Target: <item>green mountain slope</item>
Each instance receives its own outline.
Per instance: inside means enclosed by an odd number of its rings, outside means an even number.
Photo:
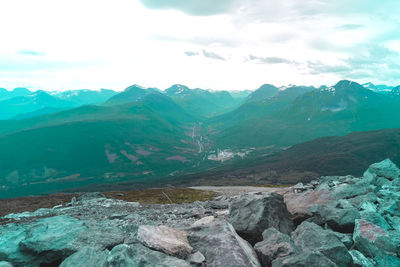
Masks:
[[[3,132],[0,136],[0,179],[3,187],[1,195],[16,195],[28,192],[33,193],[43,192],[52,188],[64,188],[80,186],[92,183],[120,181],[126,179],[160,176],[191,167],[199,156],[197,152],[197,145],[187,133],[189,127],[193,126],[192,117],[165,95],[157,93],[145,96],[141,101],[122,105],[110,106],[85,106],[49,115],[18,121],[8,121],[9,125],[4,122]]]
[[[247,121],[253,121],[267,116],[273,113],[281,110],[294,101],[298,96],[316,89],[313,87],[293,86],[276,93],[269,91],[265,94],[265,87],[261,87],[250,95],[247,99],[244,104],[234,110],[208,120],[207,123],[211,128],[215,128],[219,130],[228,128]],[[272,91],[275,92],[275,91],[272,87]],[[269,84],[267,88],[271,87]]]
[[[287,146],[311,140],[318,137],[332,135],[344,135],[356,131],[365,131],[379,129],[400,127],[400,117],[392,114],[400,114],[400,104],[398,99],[372,92],[356,83],[348,81],[342,81],[333,87],[317,89],[299,96],[292,102],[280,110],[258,117],[239,121],[233,126],[220,132],[217,137],[217,142],[224,146],[266,146],[270,145]]]

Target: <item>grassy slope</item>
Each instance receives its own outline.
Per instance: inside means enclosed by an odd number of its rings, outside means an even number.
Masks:
[[[259,155],[251,157],[239,162],[232,162],[231,164],[217,168],[207,173],[201,173],[186,177],[182,177],[177,183],[182,184],[211,184],[218,180],[220,184],[248,184],[281,183],[294,184],[301,181],[309,181],[323,175],[352,175],[359,176],[372,164],[383,160],[389,158],[400,166],[400,128],[361,132],[356,132],[343,136],[322,137],[311,141],[296,145],[286,150],[268,155]]]
[[[191,122],[192,118],[167,97],[150,96],[145,101],[131,104],[110,107],[88,106],[41,117],[16,122],[12,122],[12,127],[7,128],[9,132],[0,136],[0,176],[2,184],[9,187],[8,192],[13,188],[24,192],[24,188],[17,188],[23,184],[30,184],[25,191],[29,191],[28,187],[35,191],[60,187],[57,183],[63,181],[63,187],[69,187],[82,186],[90,183],[111,182],[129,176],[130,178],[141,177],[146,173],[153,175],[165,175],[178,169],[189,167],[196,156],[191,154],[183,155],[190,161],[185,163],[174,160],[165,160],[169,157],[182,154],[175,146],[191,148],[191,144],[182,144],[181,140],[186,138],[184,125]],[[117,158],[114,163],[107,159],[106,150]],[[124,153],[127,153],[139,159],[133,163]],[[148,155],[140,155],[140,148],[152,153]],[[106,173],[115,173],[110,178]],[[40,184],[47,179],[48,184]],[[140,161],[140,165],[135,164]]]

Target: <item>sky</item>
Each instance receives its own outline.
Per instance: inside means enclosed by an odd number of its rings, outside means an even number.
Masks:
[[[121,90],[133,84],[163,89],[177,83],[194,88],[221,90],[255,89],[266,82],[279,86],[291,84],[302,85],[332,85],[342,79],[348,79],[362,83],[371,82],[378,84],[400,85],[400,0],[302,0],[114,0],[59,0],[0,0],[0,86],[9,89],[16,87],[46,90],[92,89],[106,88]]]

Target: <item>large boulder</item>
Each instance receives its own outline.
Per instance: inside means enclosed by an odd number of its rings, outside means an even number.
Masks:
[[[396,258],[400,252],[400,243],[398,239],[394,236],[389,235],[389,232],[384,229],[383,228],[363,219],[359,219],[361,220],[356,220],[356,225],[353,236],[354,242],[356,249],[366,256],[377,260],[391,256]]]
[[[275,229],[276,228],[271,227],[263,232],[263,241],[255,244],[254,248],[261,262],[262,266],[271,266],[272,261],[280,257],[284,257],[288,256],[297,252],[297,249],[292,239],[287,235],[282,233]]]
[[[57,216],[43,219],[39,221],[32,227],[27,230],[26,238],[19,243],[20,250],[24,253],[40,256],[41,261],[47,263],[53,262],[66,257],[77,251],[77,247],[74,243],[80,233],[87,230],[87,228],[82,221],[76,219],[65,215]]]
[[[191,254],[193,250],[188,241],[186,232],[165,226],[157,226],[143,225],[138,227],[137,237],[139,241],[147,247],[167,253],[167,254],[179,257],[184,258]]]
[[[272,267],[318,267],[322,266],[327,267],[336,267],[338,266],[327,257],[321,253],[317,251],[304,251],[296,254],[281,258],[278,258],[272,262]]]
[[[81,233],[88,230],[87,226],[81,221],[72,217],[64,215],[61,215],[37,220],[29,224],[10,225],[0,230],[0,260],[8,261],[14,264],[23,266],[28,265],[36,265],[56,262],[71,255],[79,249],[75,243]]]
[[[289,234],[293,229],[293,223],[291,219],[291,216],[281,195],[274,193],[258,193],[254,194],[247,194],[232,200],[229,207],[230,221],[237,233],[252,244],[254,244],[262,240],[262,234],[265,229],[273,227],[283,233]]]
[[[354,230],[355,220],[360,218],[360,214],[358,210],[351,205],[347,200],[340,200],[338,201],[334,201],[328,204],[322,205],[317,205],[312,208],[313,218],[310,220],[317,224],[322,225],[326,224],[335,231],[343,233],[352,233]]]
[[[314,191],[310,191],[299,193],[293,192],[295,191],[289,192],[284,194],[284,199],[288,209],[292,216],[293,221],[297,225],[304,221],[312,216],[311,208],[315,205],[321,205],[329,203],[333,200],[333,196],[329,191],[325,190],[318,190]]]
[[[390,159],[386,159],[381,162],[377,163],[371,165],[364,174],[363,177],[368,181],[372,183],[381,185],[386,183],[384,181],[380,181],[380,179],[385,179],[389,181],[395,180],[400,178],[400,170]]]
[[[352,266],[352,258],[347,249],[345,245],[340,241],[336,235],[329,230],[325,230],[321,227],[313,223],[307,222],[306,221],[297,227],[297,228],[292,234],[291,236],[295,244],[299,250],[304,251],[319,251],[339,266]]]
[[[24,266],[28,263],[35,263],[37,258],[33,255],[22,253],[19,249],[19,243],[26,238],[26,230],[22,227],[18,227],[17,225],[10,224],[10,225],[0,226],[0,261],[6,261],[11,262],[16,265]]]
[[[205,257],[207,266],[223,266],[238,267],[247,266],[256,267],[260,266],[257,256],[250,244],[239,236],[231,225],[224,220],[217,219],[209,223],[200,227],[196,226],[187,229],[190,243],[194,249],[201,252]]]

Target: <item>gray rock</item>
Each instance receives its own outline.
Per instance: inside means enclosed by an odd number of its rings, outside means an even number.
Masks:
[[[185,261],[145,247],[139,244],[125,245],[127,244],[122,244],[113,248],[107,257],[105,267],[137,267],[146,266],[168,267],[172,266],[177,267],[188,267],[191,265]]]
[[[95,267],[104,266],[106,262],[106,259],[109,253],[108,251],[98,251],[90,247],[86,247],[81,249],[67,258],[61,263],[60,267],[77,267],[81,266],[88,267]]]
[[[255,244],[254,248],[263,267],[264,266],[271,266],[273,260],[278,259],[276,258],[288,256],[297,252],[297,249],[292,239],[287,235],[280,232],[273,227],[268,229],[263,232],[263,241],[259,242]]]
[[[360,252],[356,250],[350,250],[349,252],[353,259],[353,263],[354,267],[371,267],[375,266],[373,263]]]
[[[216,219],[212,223],[208,224],[203,227],[195,227],[187,229],[189,241],[192,246],[196,251],[200,251],[206,258],[207,266],[228,266],[233,267],[252,266],[256,267],[261,265],[258,261],[257,256],[250,244],[237,235],[237,234],[231,225],[225,221]]]
[[[237,232],[241,236],[252,244],[254,244],[262,240],[262,232],[269,227],[273,227],[282,232],[288,234],[293,230],[293,223],[291,220],[291,216],[281,195],[274,193],[261,193],[259,194],[247,194],[233,200],[232,201],[229,208],[230,217],[230,221]]]
[[[188,241],[186,232],[165,226],[155,226],[143,225],[139,227],[137,237],[140,242],[146,246],[153,249],[158,250],[171,255],[183,258],[187,256],[192,253],[193,249],[190,245]]]
[[[213,200],[214,201],[208,201],[205,206],[208,208],[217,209],[228,209],[229,205],[229,202],[226,200],[221,200],[217,201]]]
[[[317,251],[305,251],[300,253],[277,259],[272,262],[272,267],[327,267],[339,267],[335,263],[321,253]]]
[[[336,235],[331,232],[333,231],[325,230],[317,225],[313,223],[308,222],[304,222],[298,226],[291,236],[297,248],[303,251],[319,251],[327,257],[333,262],[340,266],[351,266],[352,262],[352,258],[344,244],[338,239]]]

